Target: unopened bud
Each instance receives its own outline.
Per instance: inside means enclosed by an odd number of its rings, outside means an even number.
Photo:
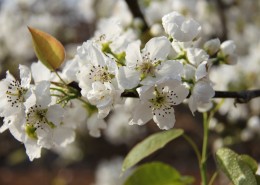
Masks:
[[[207,52],[209,55],[213,55],[219,50],[220,46],[220,41],[217,37],[216,39],[212,39],[208,41],[204,44],[204,48]]]

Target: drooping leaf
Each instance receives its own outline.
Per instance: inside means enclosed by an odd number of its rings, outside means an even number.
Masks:
[[[217,162],[220,168],[228,177],[233,183],[235,185],[257,185],[256,179],[254,173],[247,163],[248,162],[244,162],[238,154],[231,150],[227,148],[222,148],[217,151],[216,155],[217,159]]]
[[[258,163],[251,157],[247,155],[240,155],[239,158],[249,166],[253,172],[253,173],[257,173],[256,172],[258,168]]]
[[[128,169],[136,164],[143,159],[159,149],[164,147],[167,143],[177,138],[183,134],[183,130],[181,129],[171,129],[171,130],[160,132],[152,135],[147,138],[135,146],[128,154],[124,160],[122,168],[122,171],[124,171]]]
[[[145,164],[137,168],[129,178],[128,176],[128,178],[124,184],[125,185],[176,185],[186,185],[191,184],[194,182],[194,178],[193,178],[189,176],[181,176],[179,172],[175,169],[168,165],[158,162],[155,162],[151,163]]]
[[[257,185],[259,185],[260,183],[260,175],[255,175],[257,183]]]
[[[34,28],[30,27],[28,27],[32,37],[34,49],[37,57],[45,66],[51,70],[55,70],[60,67],[63,62],[65,58],[65,50],[63,46],[59,41],[49,34]]]

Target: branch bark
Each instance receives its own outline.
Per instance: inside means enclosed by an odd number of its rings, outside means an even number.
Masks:
[[[252,90],[234,91],[215,91],[215,96],[212,98],[231,98],[235,99],[235,103],[246,103],[250,101],[251,99],[255,98],[260,97],[260,89],[256,89],[258,90]],[[121,95],[121,97],[129,97],[138,98],[138,94],[131,92],[123,92]],[[189,94],[188,97],[190,96]]]
[[[146,21],[142,12],[141,11],[140,7],[138,3],[138,0],[125,0],[125,1],[127,4],[134,18],[139,18],[143,21],[144,27],[143,25],[142,31],[145,32],[149,29],[149,27]]]
[[[252,90],[236,91],[215,91],[215,95],[214,98],[234,98],[236,102],[234,103],[246,103],[250,101],[252,99],[258,97],[260,97],[260,89],[256,89],[258,90]]]

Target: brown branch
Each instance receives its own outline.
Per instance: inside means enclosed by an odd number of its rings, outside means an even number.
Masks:
[[[215,91],[215,96],[212,98],[231,98],[235,99],[235,103],[246,103],[250,101],[252,99],[258,97],[260,97],[260,89],[256,89],[258,90],[253,90],[235,91]],[[129,92],[123,92],[121,95],[121,97],[129,97],[138,98],[138,94],[137,93]],[[187,96],[190,97],[190,94]]]
[[[133,17],[138,18],[140,18],[143,22],[142,32],[146,32],[149,28],[149,27],[146,21],[142,12],[141,11],[140,7],[138,3],[138,0],[125,0],[125,1],[127,4],[133,16]]]
[[[236,91],[215,91],[215,94],[214,98],[233,98],[235,99],[235,103],[246,103],[250,101],[252,99],[258,97],[260,97],[260,89],[256,89],[258,90],[252,90]]]
[[[250,101],[251,99],[255,98],[260,97],[260,89],[255,89],[257,90],[252,90],[234,91],[215,91],[215,94],[213,98],[232,98],[236,100],[235,104],[236,103],[246,103]],[[125,90],[121,95],[121,97],[126,97],[139,98],[139,96],[137,92],[135,91],[129,91]],[[81,90],[81,89],[76,82],[71,82],[73,83],[68,84],[68,86],[72,87],[80,92]],[[188,98],[190,97],[190,93],[187,97]]]
[[[226,14],[224,6],[225,8],[225,6],[222,1],[223,0],[216,0],[217,8],[217,9],[221,23],[222,29],[222,36],[220,38],[221,41],[224,41],[228,39],[228,32],[227,25]]]

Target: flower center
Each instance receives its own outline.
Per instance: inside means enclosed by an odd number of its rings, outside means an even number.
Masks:
[[[139,66],[138,66],[135,68],[141,72],[141,79],[143,79],[149,75],[153,77],[155,77],[156,67],[160,64],[159,60],[158,63],[156,58],[152,59],[151,60],[150,54],[149,52],[147,53],[142,56],[142,60],[141,65],[139,62]],[[138,61],[137,62],[138,64]]]
[[[8,100],[6,101],[10,102],[12,107],[16,107],[18,108],[21,103],[25,102],[25,100],[24,96],[28,90],[28,89],[21,87],[20,83],[18,82],[20,81],[15,81],[14,79],[8,86],[8,90],[6,92],[7,98]]]
[[[89,78],[90,80],[99,81],[103,83],[106,82],[110,82],[111,84],[111,81],[114,77],[114,75],[109,72],[108,71],[107,67],[98,65],[99,66],[92,66],[91,70],[90,68]]]
[[[160,92],[157,87],[155,87],[154,93],[155,97],[151,99],[150,98],[150,102],[153,104],[153,108],[156,109],[160,109],[161,107],[166,105],[167,101],[166,102],[167,97],[165,93],[163,92],[164,91]]]

